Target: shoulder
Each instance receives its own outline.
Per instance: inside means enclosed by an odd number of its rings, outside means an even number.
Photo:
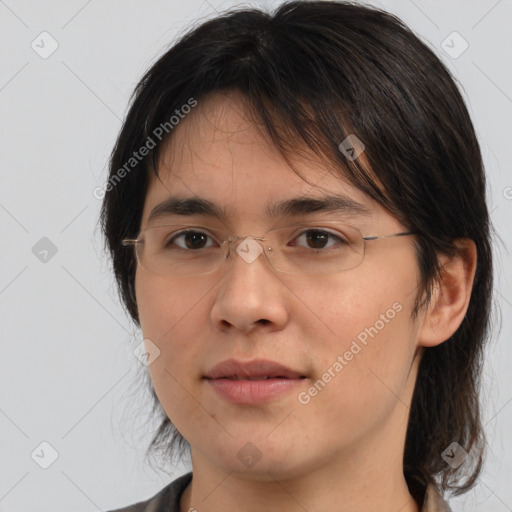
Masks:
[[[107,512],[180,512],[180,499],[183,492],[192,480],[192,472],[190,472],[177,478],[148,500],[138,502],[129,506],[109,511]]]
[[[448,504],[444,499],[441,493],[438,488],[434,484],[429,484],[426,490],[423,506],[421,509],[421,512],[451,512],[451,509]]]

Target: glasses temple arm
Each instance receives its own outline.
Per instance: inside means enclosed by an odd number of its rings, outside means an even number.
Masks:
[[[405,236],[414,235],[418,233],[412,232],[398,232],[400,233],[396,233],[387,235],[379,235],[369,236],[363,237],[363,240],[368,241],[393,237],[401,236]]]

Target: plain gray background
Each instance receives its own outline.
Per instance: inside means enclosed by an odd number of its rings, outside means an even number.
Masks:
[[[128,97],[143,72],[193,20],[203,20],[239,3],[215,0],[162,1],[100,0],[42,1],[0,0],[0,41],[2,64],[0,71],[1,168],[0,205],[1,266],[0,281],[1,340],[0,381],[0,511],[80,512],[106,510],[146,499],[189,468],[187,463],[156,472],[143,458],[155,424],[149,420],[149,396],[141,386],[144,369],[132,352],[142,339],[121,308],[96,224],[100,206],[92,191],[105,183],[107,159],[127,108]],[[496,249],[496,307],[502,311],[502,326],[489,347],[485,372],[484,419],[491,448],[485,470],[475,490],[451,502],[455,511],[512,511],[512,435],[511,337],[512,297],[510,248],[512,244],[512,180],[510,151],[512,100],[512,0],[479,0],[461,1],[393,0],[374,3],[398,15],[432,47],[459,80],[479,137],[489,178],[489,201],[493,221],[501,240]],[[243,5],[274,7],[280,2],[271,0]],[[45,470],[40,466],[51,462],[53,449],[59,457]],[[59,47],[49,56],[53,44]]]

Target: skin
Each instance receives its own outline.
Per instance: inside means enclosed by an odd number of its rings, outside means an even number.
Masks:
[[[175,277],[166,279],[137,268],[135,289],[143,335],[159,347],[161,354],[149,367],[154,388],[167,416],[191,445],[193,479],[181,499],[181,510],[217,512],[229,510],[252,511],[419,511],[418,505],[411,497],[403,475],[402,461],[410,403],[423,349],[443,342],[457,329],[467,309],[477,259],[473,242],[460,241],[460,257],[442,260],[445,270],[432,304],[415,319],[410,317],[420,276],[411,237],[398,237],[367,243],[364,261],[356,269],[318,278],[291,276],[273,271],[263,256],[250,265],[236,255],[229,270],[200,277]],[[364,235],[389,234],[406,230],[392,215],[360,191],[331,172],[313,156],[294,161],[313,187],[295,174],[246,113],[242,96],[215,94],[200,102],[197,108],[180,123],[162,157],[158,179],[151,177],[140,226],[145,228],[150,210],[171,194],[204,197],[227,209],[229,216],[226,221],[234,234],[262,236],[275,220],[264,216],[267,203],[304,195],[318,197],[334,192],[348,196],[371,209],[369,217],[354,216],[346,221],[360,229]],[[212,366],[230,357],[246,361],[261,357],[277,361],[308,376],[299,390],[308,390],[349,347],[359,333],[372,325],[396,302],[403,308],[307,405],[300,404],[294,391],[268,403],[252,406],[230,404],[219,397],[202,377]],[[262,458],[252,467],[246,467],[236,455],[249,441],[258,448]],[[194,216],[190,222],[220,226],[217,220]]]

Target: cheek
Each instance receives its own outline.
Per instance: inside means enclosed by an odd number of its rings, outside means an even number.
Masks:
[[[166,339],[176,328],[181,328],[184,323],[188,326],[193,326],[200,322],[200,311],[204,315],[202,308],[202,302],[214,284],[205,279],[198,282],[191,282],[190,278],[186,279],[173,278],[172,280],[166,280],[158,276],[153,276],[142,270],[136,274],[135,287],[141,326],[144,336]]]
[[[306,319],[302,320],[300,330],[308,332],[311,353],[315,354],[316,379],[307,391],[306,401],[310,399],[309,405],[324,423],[325,429],[330,422],[339,423],[342,415],[342,428],[347,429],[346,434],[357,432],[365,425],[370,426],[386,415],[396,404],[405,388],[415,350],[415,327],[410,318],[415,295],[415,272],[406,272],[387,274],[378,269],[373,272],[367,266],[363,272],[344,275],[338,278],[337,283],[322,287],[324,291],[311,298],[315,313],[321,319],[313,323],[308,330]],[[298,294],[307,292],[303,288]]]
[[[414,348],[408,313],[403,310],[397,311],[390,309],[388,323],[381,319],[353,318],[345,322],[346,329],[331,343],[323,349],[317,365],[318,372],[301,398],[302,410],[306,418],[315,418],[310,427],[320,436],[322,432],[330,432],[348,446],[371,431],[377,431],[394,411],[405,422],[408,414],[407,399],[405,395]]]
[[[185,414],[194,414],[198,411],[190,397],[190,385],[198,381],[201,370],[198,366],[201,352],[204,351],[205,336],[208,331],[206,324],[208,317],[205,296],[212,287],[212,283],[208,286],[196,283],[193,287],[188,283],[174,279],[172,284],[161,279],[141,274],[136,279],[137,298],[142,334],[145,339],[149,339],[160,349],[160,354],[149,367],[150,376],[157,396],[167,414],[179,429],[179,419]]]

